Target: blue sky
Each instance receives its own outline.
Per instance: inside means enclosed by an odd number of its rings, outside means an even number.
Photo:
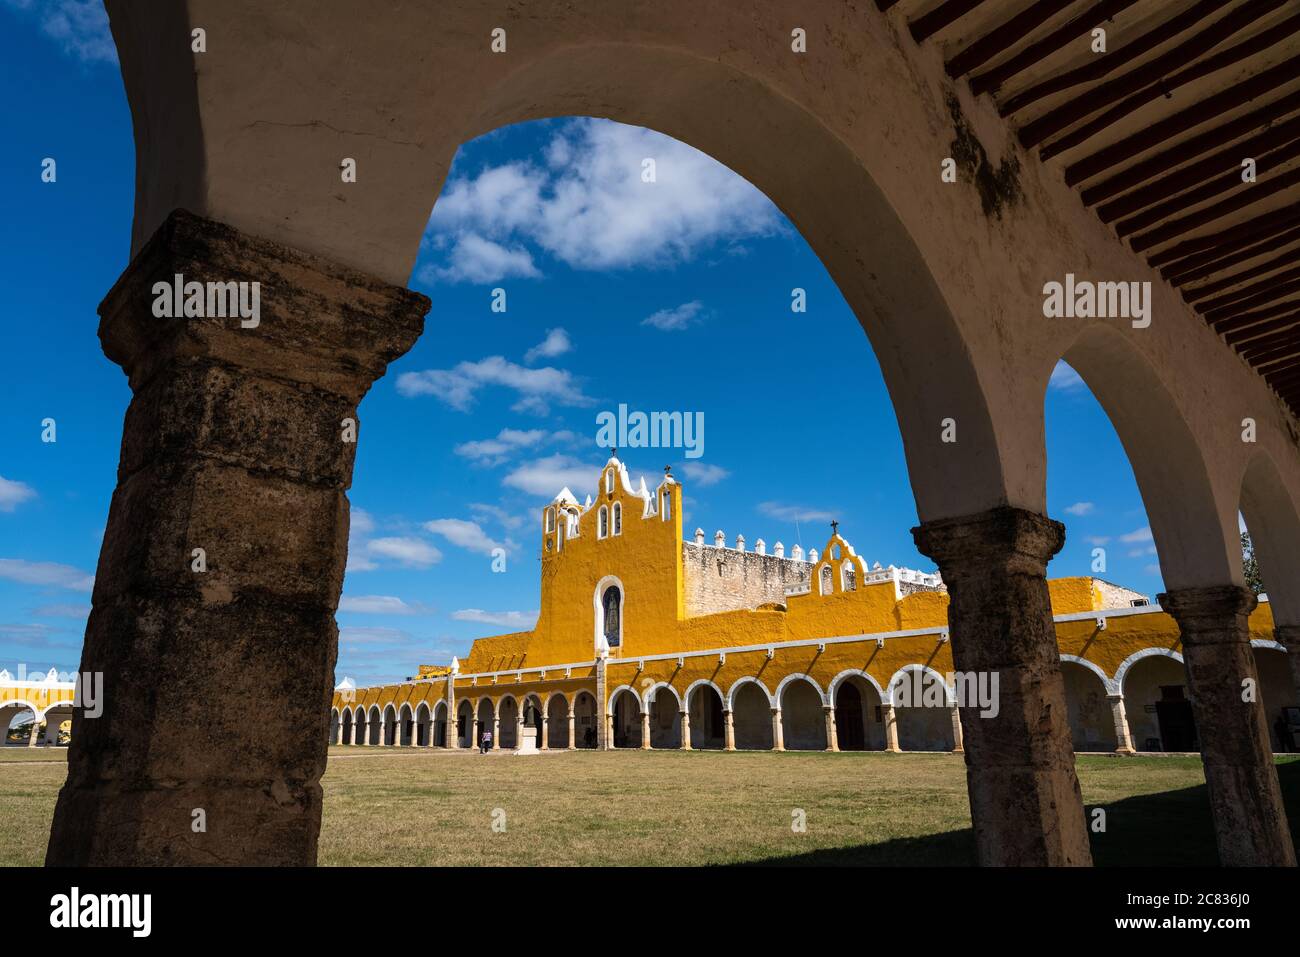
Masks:
[[[466,651],[472,638],[529,626],[538,607],[537,510],[565,484],[585,498],[607,453],[595,446],[595,415],[625,402],[631,409],[705,413],[704,456],[688,461],[679,450],[627,450],[621,457],[652,485],[667,463],[687,483],[686,528],[820,549],[832,517],[866,560],[934,570],[910,541],[916,517],[895,419],[868,341],[819,261],[785,218],[747,183],[700,153],[646,130],[574,118],[500,129],[462,147],[426,232],[410,284],[433,299],[424,337],[367,395],[352,493],[354,528],[342,603],[339,676],[364,684],[397,679]],[[6,401],[0,404],[0,667],[75,670],[118,458],[122,419],[130,396],[124,377],[98,347],[96,306],[128,262],[134,181],[130,116],[100,6],[69,0],[0,0],[0,67],[9,147],[1,152],[6,310],[0,368]],[[1049,514],[1068,523],[1069,538],[1050,575],[1088,574],[1094,544],[1108,548],[1108,578],[1153,595],[1161,583],[1142,503],[1118,438],[1086,387],[1063,365],[1046,394]],[[819,408],[861,408],[851,433],[841,418],[811,414]],[[793,287],[807,289],[807,314],[789,310]],[[507,549],[507,572],[492,573],[490,551]],[[43,158],[57,159],[57,182],[41,183]],[[640,181],[645,156],[656,157],[656,183]],[[41,442],[41,421],[57,421],[57,443]],[[506,289],[507,312],[490,310],[495,287]]]

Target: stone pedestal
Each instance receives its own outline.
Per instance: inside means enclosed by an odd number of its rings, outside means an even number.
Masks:
[[[526,726],[519,731],[519,745],[513,753],[517,755],[522,755],[541,754],[537,745],[537,731],[536,727]]]
[[[1064,542],[1064,526],[1040,515],[1003,506],[972,516],[928,522],[912,531],[919,550],[938,564],[950,595],[949,622],[955,666],[958,671],[999,675],[999,708],[995,717],[980,717],[977,709],[965,709],[964,740],[971,811],[980,864],[1013,866],[1090,865],[1091,859],[1069,728],[1054,625],[1045,573],[1047,563]]]
[[[1176,589],[1157,597],[1162,608],[1175,618],[1179,626],[1192,709],[1198,733],[1221,865],[1228,866],[1295,866],[1296,860],[1271,751],[1268,724],[1250,640],[1248,618],[1257,601],[1248,589],[1236,586]],[[1248,684],[1254,687],[1253,702],[1243,690]]]
[[[125,418],[120,463],[96,576],[80,671],[103,673],[107,693],[100,718],[75,717],[68,777],[57,802],[46,861],[51,865],[309,865],[315,862],[337,642],[335,615],[346,560],[351,476],[358,403],[391,362],[408,350],[422,330],[427,298],[346,268],[178,210],[140,251],[100,306],[100,336],[106,356],[124,367],[133,396]],[[250,328],[239,318],[157,318],[155,284],[165,291],[179,274],[187,282],[259,282],[260,321]],[[193,811],[206,811],[207,833],[192,831]]]

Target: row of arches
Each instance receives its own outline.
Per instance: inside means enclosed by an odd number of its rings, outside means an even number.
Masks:
[[[74,706],[72,701],[55,702],[42,709],[35,704],[22,698],[0,702],[0,747],[9,745],[9,734],[17,720],[28,718],[28,736],[23,743],[28,747],[60,745],[59,734],[61,725],[72,720]],[[39,733],[43,722],[45,727],[44,734]]]
[[[962,735],[954,692],[937,671],[918,664],[901,668],[884,688],[866,671],[850,670],[837,675],[824,689],[807,674],[788,675],[772,691],[757,677],[740,678],[725,691],[712,681],[699,679],[682,692],[662,681],[639,693],[629,684],[614,688],[605,715],[608,740],[612,748],[720,750],[961,751]],[[446,702],[344,708],[332,710],[330,740],[336,744],[465,748],[481,746],[485,732],[492,731],[495,748],[515,749],[523,726],[535,728],[537,744],[546,749],[595,749],[599,742],[596,697],[581,690],[572,696],[562,692],[460,701],[449,729]],[[1075,752],[1196,751],[1199,745],[1181,654],[1168,648],[1146,648],[1131,655],[1109,677],[1096,663],[1070,655],[1061,656],[1068,716]],[[1273,750],[1289,751],[1282,708],[1297,705],[1285,649],[1276,643],[1256,641],[1254,652]],[[923,702],[910,697],[910,686],[934,691],[933,700]]]

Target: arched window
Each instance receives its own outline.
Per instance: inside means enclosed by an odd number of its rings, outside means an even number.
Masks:
[[[842,567],[842,578],[843,576],[842,589],[845,591],[854,591],[856,588],[856,570],[853,561],[845,561]]]
[[[607,643],[611,648],[618,647],[621,641],[621,592],[617,586],[611,585],[603,592],[601,605],[603,616],[603,634]]]
[[[820,574],[820,594],[825,595],[831,594],[833,590],[833,578],[831,566],[828,564],[822,566]]]
[[[612,534],[616,536],[621,534],[621,503],[615,503],[612,510],[613,518],[613,529]]]
[[[606,480],[605,484],[606,488],[606,493],[612,494],[614,487],[614,472],[612,468],[606,472]]]
[[[608,535],[608,511],[605,506],[601,506],[598,513],[598,538],[602,539]]]
[[[665,490],[663,494],[663,504],[661,512],[661,518],[665,521],[670,520],[672,516],[672,491]]]
[[[555,512],[554,508],[548,508],[546,512],[545,529],[548,534],[555,530]]]

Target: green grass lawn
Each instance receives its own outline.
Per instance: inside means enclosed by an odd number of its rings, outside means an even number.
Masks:
[[[429,864],[444,865],[652,864],[677,865],[744,863],[934,865],[974,863],[963,761],[949,754],[638,752],[571,752],[528,757],[423,751],[380,752],[359,748],[331,748],[319,858],[323,865]],[[1196,757],[1113,758],[1084,756],[1077,760],[1086,805],[1107,809],[1107,830],[1091,836],[1098,865],[1210,865],[1217,863],[1202,770]],[[0,750],[0,865],[40,864],[57,791],[64,778],[63,751]],[[1290,819],[1300,824],[1300,758],[1278,762]],[[791,827],[800,812],[807,826],[801,833]]]

